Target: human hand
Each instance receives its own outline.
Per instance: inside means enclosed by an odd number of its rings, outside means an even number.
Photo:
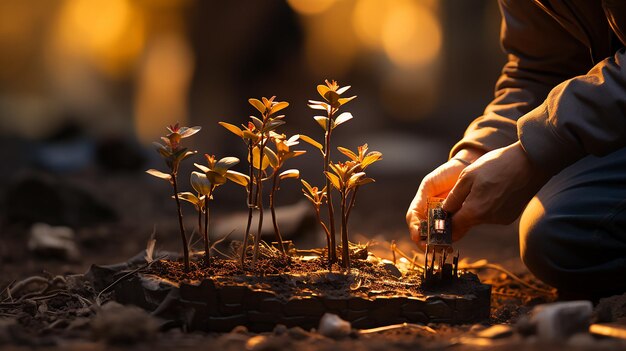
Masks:
[[[460,151],[451,159],[437,168],[426,176],[422,181],[413,200],[410,205],[406,215],[406,220],[410,233],[411,239],[422,248],[420,241],[420,222],[427,219],[427,208],[428,198],[433,197],[446,197],[457,181],[460,174],[468,165],[482,155],[482,152],[472,149],[465,149]]]
[[[520,142],[519,141],[506,147],[494,150],[485,154],[461,172],[456,183],[448,195],[443,205],[443,209],[452,213],[452,228],[453,240],[458,240],[473,226],[484,223],[509,224],[517,218],[525,206],[547,180],[547,176],[533,168]]]

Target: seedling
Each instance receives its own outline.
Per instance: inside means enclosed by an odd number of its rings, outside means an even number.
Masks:
[[[230,170],[229,168],[240,162],[239,159],[234,157],[225,157],[217,161],[214,155],[204,154],[205,158],[207,162],[208,166],[195,163],[193,164],[204,173],[192,172],[191,177],[191,185],[196,191],[204,197],[203,210],[204,208],[204,230],[203,234],[205,253],[205,262],[208,267],[210,260],[209,216],[210,210],[209,201],[213,199],[213,195],[216,188],[221,185],[225,184],[227,180],[231,180],[238,184],[245,186],[249,183],[249,178],[241,173]]]
[[[300,174],[298,169],[289,169],[281,172],[285,162],[289,159],[303,155],[307,151],[299,150],[291,151],[291,146],[294,146],[298,144],[299,135],[295,135],[287,139],[286,135],[271,132],[270,137],[274,144],[276,149],[275,155],[277,155],[274,162],[271,157],[268,159],[272,168],[272,186],[269,199],[270,201],[270,207],[275,235],[279,246],[279,250],[284,253],[286,252],[282,240],[282,236],[280,232],[275,211],[275,193],[279,188],[279,184],[281,180],[291,178],[299,178]]]
[[[301,135],[301,140],[307,142],[320,150],[323,157],[323,170],[325,174],[329,171],[330,160],[331,140],[332,131],[338,126],[353,118],[352,114],[348,112],[338,113],[341,107],[356,97],[356,96],[344,98],[340,96],[348,90],[351,86],[340,87],[335,80],[330,82],[326,80],[324,85],[317,85],[317,91],[324,101],[309,100],[309,107],[313,109],[325,111],[326,116],[315,116],[314,118],[324,131],[324,145],[307,136]],[[328,210],[328,216],[330,239],[331,244],[328,248],[329,258],[329,264],[337,262],[335,231],[335,227],[334,210],[332,198],[332,193],[328,190],[326,202]],[[331,188],[330,180],[326,177],[326,190]]]
[[[382,154],[377,151],[368,152],[368,146],[365,144],[358,148],[358,155],[350,150],[339,146],[338,150],[350,158],[350,160],[343,163],[331,163],[329,168],[333,171],[324,173],[334,188],[338,190],[340,194],[341,214],[342,263],[344,268],[350,269],[348,222],[350,213],[355,204],[356,196],[358,188],[363,185],[374,182],[373,178],[366,177],[365,170],[368,166],[382,158]],[[350,201],[347,200],[351,194]]]
[[[266,180],[267,173],[265,171],[270,164],[278,164],[277,155],[266,146],[270,138],[270,134],[275,131],[278,127],[284,124],[284,115],[277,115],[277,112],[287,107],[289,103],[275,101],[275,96],[268,99],[264,97],[260,100],[252,98],[248,100],[253,107],[261,113],[261,117],[250,116],[251,121],[243,130],[231,124],[221,122],[219,123],[230,131],[244,139],[248,147],[249,175],[251,181],[247,188],[248,194],[248,203],[249,209],[248,222],[243,244],[241,260],[242,266],[244,265],[247,249],[247,243],[250,230],[252,215],[252,209],[255,208],[259,211],[259,215],[257,231],[254,237],[253,266],[255,265],[258,257],[260,239],[263,221],[263,181]],[[284,254],[284,245],[278,231],[276,239]],[[255,193],[253,194],[253,184]]]
[[[169,181],[173,188],[173,195],[176,202],[179,225],[183,247],[184,269],[186,273],[190,270],[189,262],[189,251],[187,239],[183,222],[183,218],[178,192],[177,176],[180,164],[184,160],[197,153],[197,151],[191,151],[181,145],[182,139],[189,137],[197,133],[202,128],[198,126],[194,127],[180,127],[178,123],[174,125],[167,127],[169,134],[161,138],[165,144],[154,142],[158,152],[165,161],[170,173],[166,173],[153,169],[146,170],[147,174]]]

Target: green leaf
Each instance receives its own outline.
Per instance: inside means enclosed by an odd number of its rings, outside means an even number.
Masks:
[[[191,136],[195,134],[201,130],[201,127],[199,126],[195,126],[193,127],[184,127],[180,128],[179,132],[178,132],[181,136],[181,138],[186,138]]]
[[[323,151],[323,147],[322,144],[318,143],[318,142],[306,135],[300,134],[300,140],[301,140],[315,147],[321,151]]]
[[[235,183],[244,187],[248,186],[250,180],[249,176],[232,170],[228,170],[225,175],[228,180],[230,180]]]
[[[334,187],[339,190],[341,190],[341,183],[339,177],[336,176],[336,175],[329,172],[324,172],[326,176],[330,181],[333,186]]]
[[[333,127],[333,129],[339,125],[353,118],[353,116],[352,114],[348,112],[345,112],[341,114],[334,120]]]
[[[254,98],[251,98],[247,101],[261,113],[265,113],[266,109],[264,104],[259,100]]]
[[[243,138],[243,133],[241,129],[235,125],[224,122],[218,122],[218,124],[219,124],[234,134],[238,136]]]
[[[211,191],[212,186],[206,174],[199,172],[195,171],[191,173],[190,182],[194,190],[198,193],[204,195],[208,195]]]
[[[327,129],[328,118],[323,116],[315,116],[314,118],[319,125],[326,131]]]
[[[279,174],[279,177],[282,181],[282,179],[293,178],[299,178],[300,174],[299,170],[295,169],[288,169],[290,170],[286,170]]]
[[[274,114],[279,111],[289,106],[289,103],[287,102],[279,102],[272,106],[270,114]]]
[[[172,178],[173,177],[169,174],[159,171],[155,169],[150,169],[145,171],[147,173],[158,178],[159,178],[170,181]]]
[[[213,170],[223,175],[225,174],[227,170],[238,163],[239,163],[239,159],[235,157],[225,157],[221,159],[215,164],[215,165]]]

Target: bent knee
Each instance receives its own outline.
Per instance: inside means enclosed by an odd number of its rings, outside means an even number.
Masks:
[[[520,258],[532,274],[544,282],[557,288],[569,289],[571,284],[569,276],[572,272],[569,268],[573,264],[567,257],[571,255],[566,244],[561,236],[565,231],[565,223],[560,219],[547,213],[537,200],[533,198],[520,218],[519,236],[520,244]]]

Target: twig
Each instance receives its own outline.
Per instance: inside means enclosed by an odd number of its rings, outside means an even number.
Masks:
[[[108,291],[117,284],[131,275],[141,270],[149,267],[155,262],[162,258],[162,257],[154,261],[141,266],[125,274],[116,280],[108,286],[101,290],[96,297],[96,303],[97,305],[101,305],[101,303],[100,299],[102,294]]]
[[[392,330],[408,328],[413,328],[423,330],[433,334],[438,333],[432,328],[427,326],[416,324],[408,323],[404,323],[391,325],[374,328],[368,329],[363,329],[359,331],[359,334],[368,334],[382,332]]]

